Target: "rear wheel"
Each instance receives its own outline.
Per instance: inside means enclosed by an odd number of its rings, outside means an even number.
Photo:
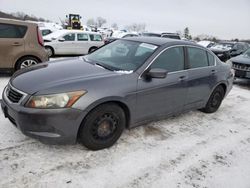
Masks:
[[[35,65],[39,63],[39,60],[37,58],[28,56],[27,57],[21,58],[21,59],[17,61],[16,66],[16,70],[17,70],[29,67],[33,65]]]
[[[217,111],[221,104],[225,94],[225,92],[222,86],[218,86],[218,88],[217,86],[211,95],[207,103],[205,108],[201,109],[202,112],[209,113],[213,113]]]
[[[126,119],[124,111],[118,105],[111,103],[107,104],[101,105],[97,107],[88,114],[84,122],[83,122],[79,131],[79,140],[83,145],[89,149],[94,150],[98,150],[110,147],[111,146],[118,140],[122,133],[125,127],[126,121]]]

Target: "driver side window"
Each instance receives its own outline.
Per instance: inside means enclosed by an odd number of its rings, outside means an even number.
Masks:
[[[159,68],[167,70],[168,72],[172,72],[184,70],[184,54],[183,47],[175,47],[168,49],[162,53],[162,54],[157,57],[151,66],[151,68]]]

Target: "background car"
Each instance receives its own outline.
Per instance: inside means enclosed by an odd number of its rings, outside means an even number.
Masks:
[[[181,40],[181,38],[179,34],[175,33],[169,33],[165,32],[161,33],[144,32],[140,35],[143,36],[158,37],[169,38]]]
[[[129,33],[131,32],[121,32],[117,34],[116,33],[111,36],[113,37],[109,37],[104,39],[104,43],[107,44],[112,42],[120,38],[134,37],[138,37],[139,35],[137,33],[133,32]]]
[[[48,61],[48,56],[46,51],[44,47],[44,44],[42,36],[37,24],[28,22],[14,20],[8,19],[0,19],[0,69],[3,71],[11,71],[11,72],[37,64],[41,62]]]
[[[229,60],[229,63],[232,64],[232,67],[235,71],[235,77],[244,78],[249,78],[250,80],[250,47],[248,50],[241,55],[234,57]]]
[[[219,59],[225,62],[226,61],[232,57],[234,57],[243,53],[249,48],[249,45],[247,43],[243,42],[219,42],[211,47],[210,49],[217,55]]]
[[[202,40],[204,41],[200,41],[196,43],[204,47],[209,48],[211,47],[216,43],[211,41],[206,40]]]
[[[42,36],[45,36],[51,34],[53,31],[49,28],[40,27],[40,30],[42,34]]]
[[[48,35],[44,37],[45,45],[45,47],[49,55],[49,56],[58,55],[80,55],[87,54],[93,51],[104,44],[101,34],[93,32],[89,32],[78,30],[59,30],[55,32]]]

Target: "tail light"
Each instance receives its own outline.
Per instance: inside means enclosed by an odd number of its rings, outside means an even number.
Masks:
[[[38,26],[37,28],[37,35],[38,43],[42,46],[44,46],[44,41],[40,30]]]

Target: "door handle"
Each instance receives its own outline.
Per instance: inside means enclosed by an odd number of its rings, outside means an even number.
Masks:
[[[11,45],[14,46],[21,46],[22,44],[18,42],[15,42]]]
[[[218,71],[215,70],[211,70],[211,74],[214,74]]]
[[[187,77],[183,75],[184,76],[180,76],[179,79],[180,81],[184,81]]]

